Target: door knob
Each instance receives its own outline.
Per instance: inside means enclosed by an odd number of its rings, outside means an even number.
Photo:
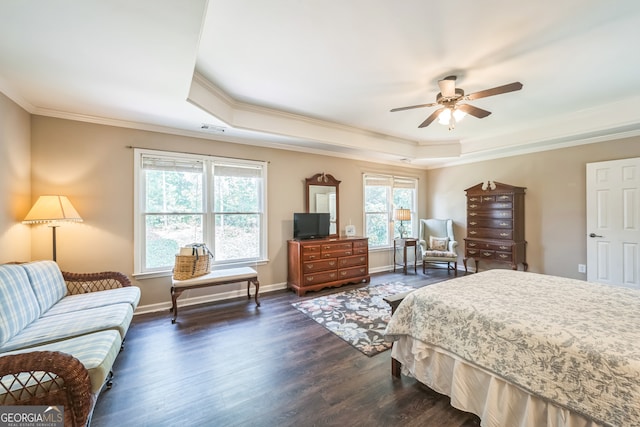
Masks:
[[[590,232],[589,237],[593,238],[600,237],[604,237],[600,235],[596,235],[595,233],[591,233]]]

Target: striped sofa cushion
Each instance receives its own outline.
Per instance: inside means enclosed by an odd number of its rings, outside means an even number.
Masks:
[[[32,347],[46,344],[103,330],[112,329],[118,331],[123,339],[133,318],[133,310],[130,304],[122,303],[52,316],[42,317],[34,321],[19,333],[0,346],[0,352]]]
[[[129,303],[135,311],[140,299],[140,288],[134,286],[122,287],[124,288],[111,289],[107,291],[99,291],[83,294],[67,295],[50,309],[41,315],[44,317],[78,311],[120,303]]]
[[[56,262],[52,261],[37,261],[21,265],[27,273],[28,277],[41,309],[41,312],[45,312],[66,295],[67,291],[66,283]]]
[[[18,354],[33,351],[57,351],[73,355],[76,358],[82,363],[89,372],[91,383],[92,393],[97,394],[106,380],[122,344],[122,340],[119,333],[114,330],[107,330],[94,333],[49,344],[35,347],[24,350],[20,350],[4,353],[2,355]]]
[[[18,265],[0,265],[0,346],[5,343],[21,331],[40,316],[41,310],[36,297],[29,283],[28,277],[24,269]]]

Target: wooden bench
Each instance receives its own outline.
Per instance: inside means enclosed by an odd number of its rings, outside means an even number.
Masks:
[[[403,299],[414,290],[384,297],[383,300],[388,303],[391,307],[391,314],[393,315]],[[391,370],[394,377],[400,378],[401,374],[401,363],[395,359],[391,357]]]
[[[184,290],[194,289],[240,282],[247,280],[247,296],[250,300],[250,285],[253,283],[255,287],[255,302],[257,306],[261,306],[258,300],[259,284],[257,273],[253,268],[247,267],[241,267],[239,268],[226,269],[213,271],[207,274],[190,279],[182,280],[178,280],[172,279],[171,293],[172,305],[170,310],[173,314],[172,323],[175,324],[178,313],[177,300]]]

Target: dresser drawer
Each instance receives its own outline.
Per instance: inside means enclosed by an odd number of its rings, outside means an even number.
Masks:
[[[318,244],[319,245],[303,246],[301,250],[302,256],[302,260],[304,261],[319,260],[321,257],[321,246]]]
[[[486,249],[479,249],[467,248],[465,251],[465,256],[469,258],[493,259],[495,254],[495,251]]]
[[[353,255],[353,251],[350,247],[349,249],[340,250],[332,251],[322,251],[322,255],[321,255],[323,259],[330,258],[334,258],[348,256]]]
[[[322,244],[321,247],[322,252],[344,251],[347,250],[351,251],[352,249],[352,242],[348,242],[344,243],[332,243]]]
[[[488,202],[482,201],[480,202],[468,202],[467,206],[468,210],[484,210],[505,209],[513,209],[513,203],[509,201],[507,202]]]
[[[367,255],[356,255],[354,256],[350,256],[338,259],[338,267],[341,268],[356,266],[365,265],[367,264]]]
[[[510,252],[512,251],[512,247],[511,245],[491,244],[487,246],[489,247],[488,248],[496,251],[496,252],[500,251],[501,252]]]
[[[321,283],[334,281],[338,279],[338,270],[333,270],[329,271],[309,274],[304,274],[304,279],[303,286],[307,286]]]
[[[480,249],[476,248],[466,248],[465,252],[465,256],[468,257],[476,257],[480,253]]]
[[[477,241],[468,239],[470,240],[466,240],[465,245],[467,249],[476,250],[476,251],[483,250],[489,250],[505,252],[512,252],[512,246],[510,243],[506,244],[497,243],[489,241]]]
[[[480,219],[484,218],[491,219],[509,219],[513,218],[513,210],[490,210],[488,211],[480,210],[477,211],[469,211],[468,214],[467,221],[475,219]]]
[[[497,229],[479,228],[474,229],[468,229],[468,234],[470,237],[483,238],[506,239],[512,239],[513,231],[510,229]]]
[[[353,253],[356,254],[360,255],[363,254],[368,254],[368,248],[366,247],[355,247],[354,245]]]
[[[365,266],[361,266],[357,267],[353,267],[338,270],[338,275],[339,279],[344,279],[356,277],[363,276],[367,275],[368,268]]]
[[[467,223],[469,228],[504,228],[511,229],[513,226],[513,222],[508,219],[488,219],[474,218],[470,218]]]
[[[367,248],[368,246],[368,240],[356,240],[358,241],[353,241],[353,245],[354,249],[357,248]]]
[[[510,252],[495,252],[495,259],[500,261],[511,262],[513,258],[513,254]]]
[[[328,270],[335,270],[338,265],[337,258],[330,258],[332,259],[314,261],[310,262],[303,262],[303,271],[305,274],[313,272],[316,272]]]

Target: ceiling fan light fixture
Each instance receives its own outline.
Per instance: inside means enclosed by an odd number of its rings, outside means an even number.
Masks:
[[[446,108],[439,114],[438,118],[438,122],[443,125],[448,125],[452,129],[452,110],[453,112],[453,123],[461,121],[466,115],[466,113],[456,108]]]

